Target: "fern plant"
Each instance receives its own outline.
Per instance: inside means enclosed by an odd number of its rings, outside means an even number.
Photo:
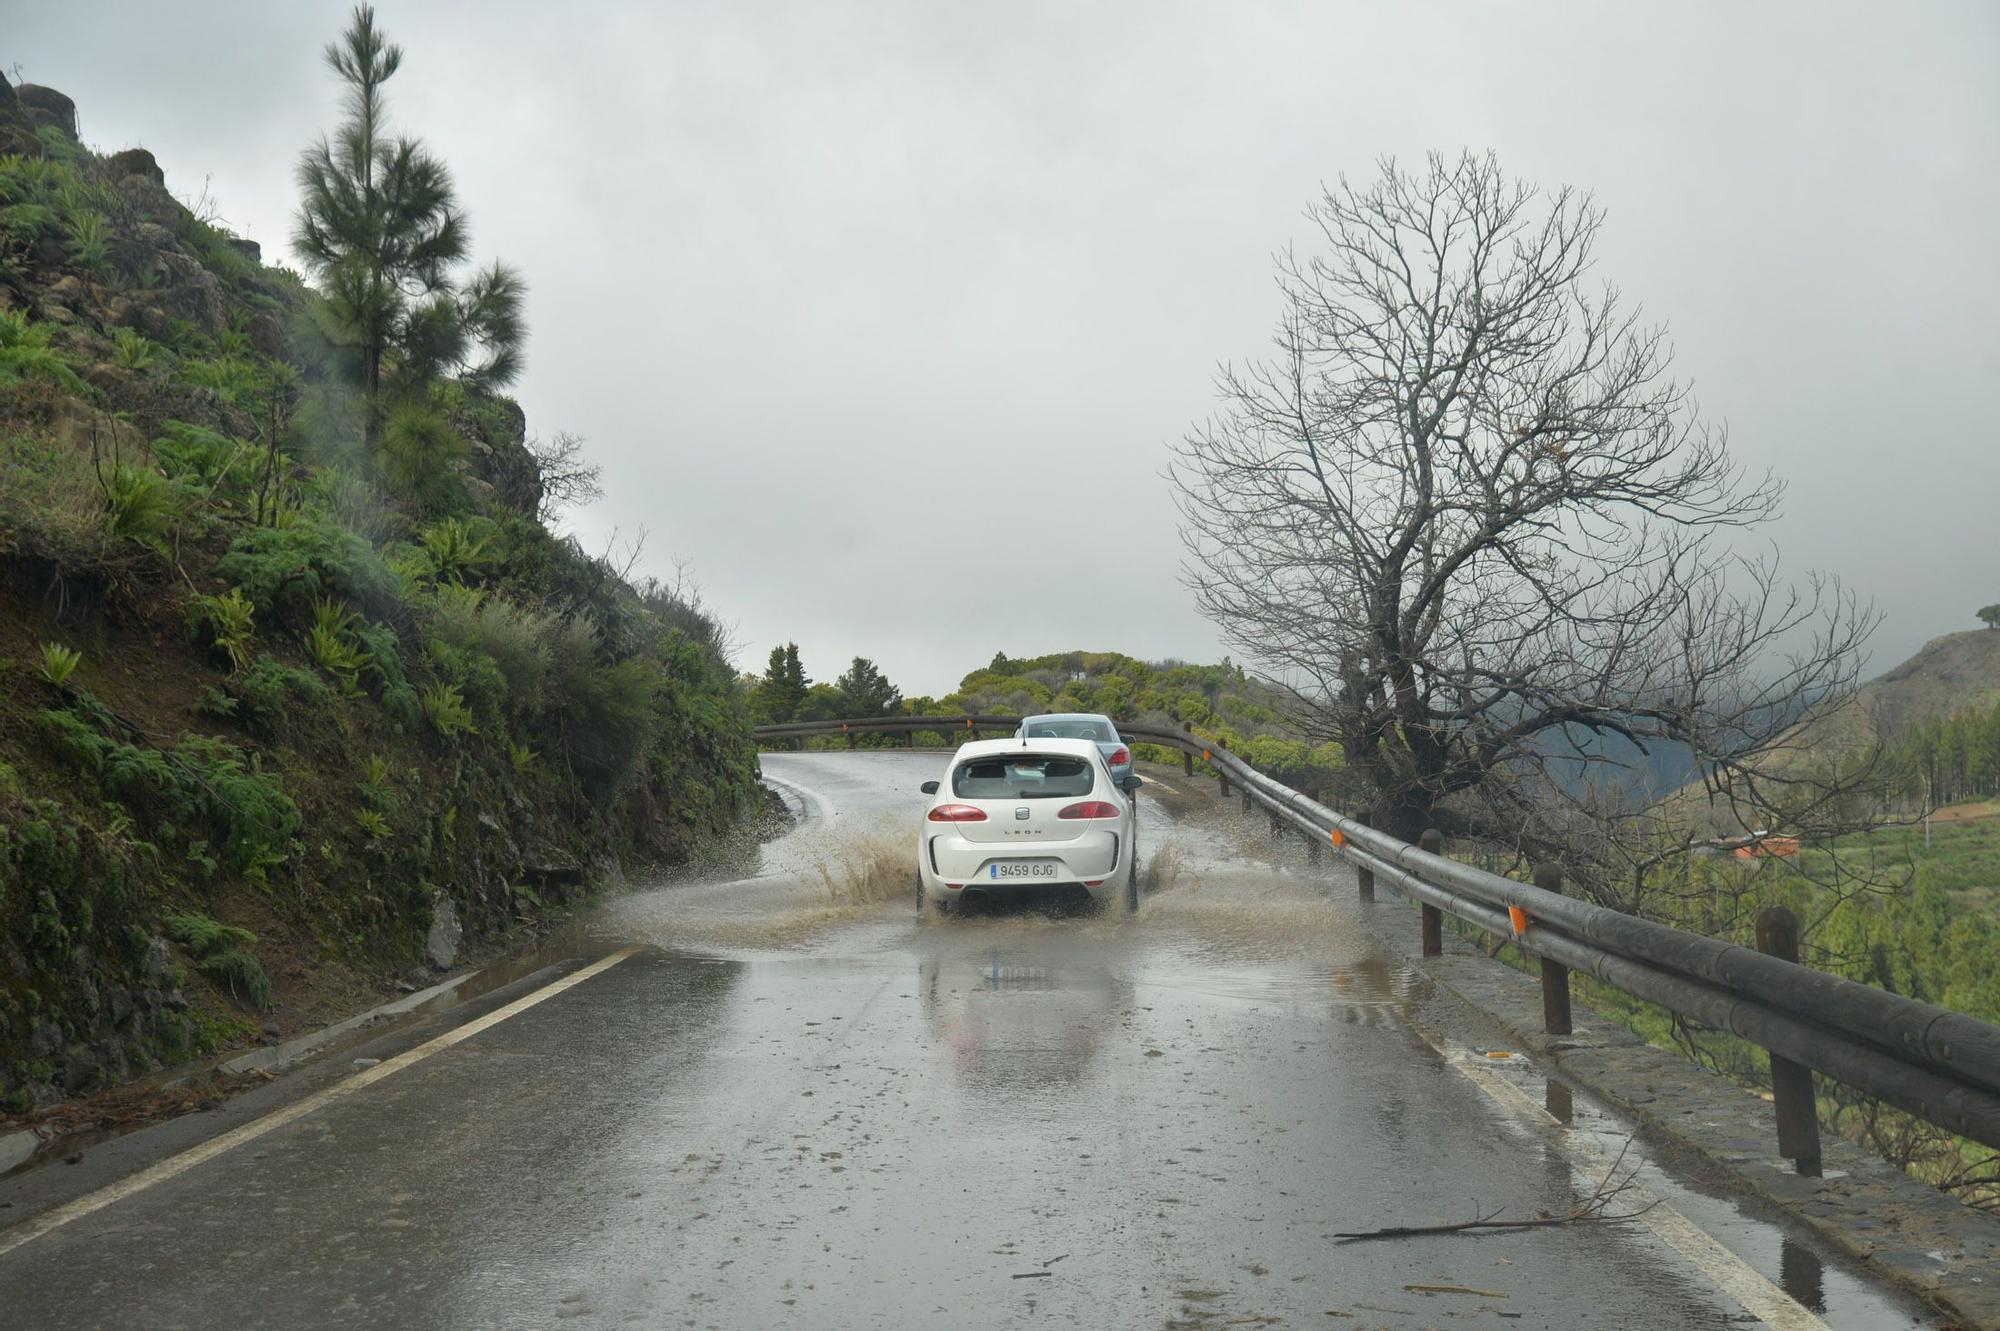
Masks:
[[[42,677],[49,684],[58,688],[64,687],[82,660],[81,652],[58,643],[45,643],[41,645]]]
[[[164,553],[166,539],[178,514],[173,490],[159,474],[151,469],[121,465],[116,468],[105,482],[108,525],[114,535],[137,542]]]
[[[357,828],[367,837],[372,840],[380,840],[389,836],[391,832],[390,825],[384,815],[371,809],[361,809],[356,812],[355,819]]]
[[[67,249],[71,261],[80,267],[93,272],[100,270],[108,260],[108,246],[111,232],[108,220],[102,213],[88,208],[81,208],[69,215]]]
[[[478,530],[473,524],[455,517],[447,517],[421,532],[419,540],[438,581],[460,586],[493,559],[491,535]]]
[[[159,347],[147,337],[130,328],[121,327],[114,330],[113,336],[115,364],[138,374],[148,372],[156,365]]]
[[[182,380],[193,387],[211,389],[223,402],[232,403],[250,400],[258,394],[262,386],[262,377],[253,363],[226,355],[213,358],[183,361],[180,372]]]
[[[478,734],[477,727],[460,689],[456,684],[440,682],[426,686],[419,695],[423,713],[439,737],[449,739],[461,734]]]
[[[222,596],[198,595],[189,610],[190,628],[197,633],[208,636],[213,647],[226,655],[233,671],[241,671],[249,664],[249,647],[255,631],[253,606],[240,587],[234,587]]]
[[[49,331],[44,325],[30,323],[24,311],[0,311],[0,384],[33,379],[49,381],[73,393],[81,394],[87,391],[82,381],[59,353],[51,349]],[[8,209],[10,214],[20,209]]]
[[[540,755],[526,743],[509,740],[507,746],[510,763],[514,772],[519,775],[529,772]]]
[[[339,682],[344,692],[351,695],[359,692],[359,673],[369,659],[354,642],[353,630],[358,618],[342,602],[330,597],[316,597],[313,604],[314,621],[304,635],[305,646],[313,661]]]

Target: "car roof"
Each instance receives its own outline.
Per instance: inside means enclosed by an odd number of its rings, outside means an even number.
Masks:
[[[1115,725],[1107,715],[1094,713],[1048,713],[1027,715],[1020,718],[1020,725],[1033,721],[1070,720],[1085,720],[1102,722],[1115,729]]]
[[[1017,737],[1002,739],[970,741],[961,746],[954,756],[954,762],[969,758],[988,757],[1025,751],[1066,754],[1101,758],[1101,752],[1095,742],[1087,740],[1065,739],[1037,739],[1025,741]]]

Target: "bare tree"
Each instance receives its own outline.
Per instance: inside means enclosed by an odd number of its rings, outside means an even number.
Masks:
[[[551,523],[566,509],[591,503],[602,497],[601,466],[583,459],[584,440],[580,435],[560,430],[546,444],[538,438],[528,440],[525,446],[535,465],[538,490],[537,518],[546,525]]]
[[[1616,833],[1603,802],[1586,796],[1592,773],[1625,768],[1663,742],[1684,745],[1719,790],[1764,814],[1794,797],[1769,754],[1789,743],[1802,709],[1850,690],[1874,616],[1826,578],[1788,586],[1773,556],[1742,554],[1744,535],[1777,514],[1783,486],[1736,463],[1722,428],[1703,421],[1686,385],[1672,378],[1666,336],[1591,274],[1602,214],[1587,196],[1508,181],[1492,157],[1468,153],[1409,173],[1389,161],[1365,189],[1343,181],[1308,209],[1324,246],[1277,259],[1283,309],[1272,357],[1219,372],[1220,412],[1187,435],[1173,463],[1193,593],[1230,641],[1294,691],[1302,723],[1315,739],[1337,740],[1372,788],[1377,824],[1411,840],[1427,825],[1455,824],[1534,851]]]

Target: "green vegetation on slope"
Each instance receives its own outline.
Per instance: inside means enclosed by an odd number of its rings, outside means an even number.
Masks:
[[[422,961],[426,926],[447,912],[476,940],[564,907],[565,882],[618,856],[673,857],[734,820],[756,797],[756,767],[741,692],[699,599],[651,582],[635,586],[543,525],[550,493],[518,407],[493,393],[520,358],[519,281],[503,269],[457,277],[446,245],[415,287],[384,267],[394,226],[436,229],[437,216],[389,219],[365,191],[330,214],[309,188],[305,217],[320,216],[314,289],[176,201],[143,149],[102,156],[83,147],[47,89],[18,97],[0,82],[0,700],[0,1111],[22,1109],[253,1033],[261,1021],[313,1021]],[[357,307],[353,298],[386,270],[398,298]],[[425,159],[431,198],[451,199],[442,163]]]

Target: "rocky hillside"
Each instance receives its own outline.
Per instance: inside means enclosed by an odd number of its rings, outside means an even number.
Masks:
[[[374,1001],[405,975],[550,916],[623,860],[677,857],[731,824],[756,798],[755,760],[738,688],[713,623],[689,597],[651,582],[635,586],[546,528],[542,469],[517,406],[468,382],[391,365],[400,396],[385,429],[364,432],[354,359],[333,334],[321,300],[295,273],[264,264],[259,247],[188,211],[143,148],[102,155],[77,142],[75,107],[54,89],[0,84],[0,982],[0,1113],[19,1112],[143,1070],[277,1034]]]

